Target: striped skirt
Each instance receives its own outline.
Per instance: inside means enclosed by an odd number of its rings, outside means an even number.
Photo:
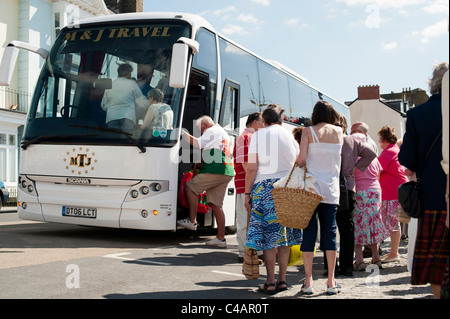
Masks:
[[[278,223],[274,205],[274,201],[271,192],[274,183],[275,183],[280,179],[268,179],[255,184],[252,191],[252,209],[248,229],[246,246],[259,251],[285,246],[290,246],[302,243],[302,231],[298,229],[287,228],[282,226]]]
[[[419,219],[418,224],[417,236],[413,260],[411,280],[411,285],[421,285],[430,284],[441,285],[444,277],[445,265],[449,257],[449,238],[448,230],[445,225],[447,211],[435,211],[425,210],[423,218]]]

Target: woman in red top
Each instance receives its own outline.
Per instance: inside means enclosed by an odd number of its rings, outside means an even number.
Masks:
[[[383,150],[378,159],[383,169],[379,180],[382,192],[382,206],[380,211],[385,226],[390,233],[391,243],[391,248],[389,253],[381,258],[381,263],[400,261],[398,251],[401,235],[400,226],[398,219],[397,211],[399,206],[398,199],[398,187],[402,184],[408,181],[405,172],[405,168],[398,162],[398,154],[400,150],[396,143],[398,139],[393,128],[384,125],[378,132],[380,145]]]

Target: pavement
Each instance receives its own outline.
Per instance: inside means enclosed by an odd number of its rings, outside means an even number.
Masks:
[[[304,275],[303,266],[293,267],[289,267],[289,272],[292,272],[293,268],[298,268],[299,272],[296,276],[292,276],[293,281],[288,277],[288,282],[292,285],[289,290],[275,295],[274,298],[327,299],[363,299],[367,300],[374,299],[434,299],[430,285],[418,286],[414,286],[410,284],[411,275],[407,268],[407,250],[408,240],[402,240],[399,247],[400,261],[391,263],[383,264],[381,269],[374,265],[369,266],[365,271],[354,271],[352,277],[340,276],[336,276],[336,281],[343,287],[339,294],[331,296],[326,294],[326,283],[327,279],[322,275],[324,271],[323,260],[323,253],[318,250],[314,259],[313,271],[315,294],[308,296],[302,294],[300,290],[304,280]],[[381,246],[384,253],[388,253],[390,246],[390,240],[388,239]],[[367,264],[372,258],[365,258]]]

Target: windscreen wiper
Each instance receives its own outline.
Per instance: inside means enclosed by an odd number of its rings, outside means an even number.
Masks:
[[[40,136],[31,140],[25,141],[21,143],[22,150],[26,150],[31,144],[38,144],[44,140],[55,140],[53,139],[60,140],[66,140],[75,138],[94,137],[99,135],[53,135],[51,136]]]
[[[131,134],[123,131],[119,129],[105,127],[95,126],[97,127],[91,126],[71,125],[68,126],[73,127],[89,129],[90,129],[102,131],[111,132],[119,134],[126,136],[129,141],[141,150],[142,153],[146,153],[146,149],[137,141],[133,138]]]

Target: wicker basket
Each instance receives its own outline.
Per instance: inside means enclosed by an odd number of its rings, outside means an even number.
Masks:
[[[406,214],[400,205],[399,205],[397,210],[398,216],[398,220],[400,223],[407,224],[410,222],[411,218],[411,217]]]
[[[287,181],[285,187],[274,188],[271,192],[273,197],[278,221],[281,226],[298,229],[303,229],[307,227],[315,210],[319,204],[324,198],[323,196],[307,191],[304,189],[291,188],[287,187],[296,165],[293,166]],[[306,166],[304,171],[304,180],[306,180]]]

